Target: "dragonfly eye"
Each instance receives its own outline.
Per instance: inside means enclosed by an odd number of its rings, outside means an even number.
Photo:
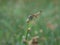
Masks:
[[[32,20],[33,19],[33,15],[30,15],[29,18],[29,20]]]
[[[33,19],[33,15],[31,15],[27,18],[26,22],[28,23]]]

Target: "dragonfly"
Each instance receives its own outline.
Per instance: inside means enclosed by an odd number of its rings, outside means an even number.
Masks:
[[[36,19],[41,13],[41,11],[38,12],[34,14],[30,15],[29,15],[26,21],[28,24],[32,19],[33,21],[34,16]]]

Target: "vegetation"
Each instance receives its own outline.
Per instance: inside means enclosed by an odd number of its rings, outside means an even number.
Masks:
[[[29,44],[29,41],[30,43],[32,39],[36,37],[38,37],[38,44],[41,45],[60,45],[60,11],[59,13],[60,8],[59,3],[60,1],[58,0],[0,0],[0,45],[26,45],[23,43],[23,39],[26,38],[27,38]],[[28,17],[29,16],[36,13],[36,12],[40,12],[38,11],[42,10],[41,15],[40,13],[38,17],[33,19],[31,22],[32,23],[27,24],[26,21]],[[26,33],[28,28],[29,29],[31,30],[27,33]]]

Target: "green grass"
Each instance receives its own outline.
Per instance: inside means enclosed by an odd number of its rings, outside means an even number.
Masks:
[[[0,0],[0,45],[24,45],[22,41],[22,40],[25,36],[25,33],[28,26],[27,25],[26,20],[28,16],[37,12],[41,10],[42,10],[42,14],[36,19],[33,21],[33,26],[32,24],[31,31],[29,33],[30,36],[28,36],[28,40],[29,40],[33,37],[35,36],[39,36],[39,45],[60,45],[60,11],[59,13],[60,8],[59,3],[60,1],[58,0],[9,0],[11,1],[5,0]]]

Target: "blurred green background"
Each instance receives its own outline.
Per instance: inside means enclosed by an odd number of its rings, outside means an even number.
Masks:
[[[59,3],[60,1],[58,0],[0,0],[0,45],[24,45],[22,41],[22,40],[24,37],[27,25],[26,22],[27,17],[31,14],[33,14],[40,11],[41,9],[42,11],[42,13],[36,21],[36,23],[35,21],[30,32],[29,33],[28,39],[29,38],[30,39],[35,36],[39,36],[40,37],[39,41],[39,45],[60,45],[60,11],[59,13],[60,8]]]

